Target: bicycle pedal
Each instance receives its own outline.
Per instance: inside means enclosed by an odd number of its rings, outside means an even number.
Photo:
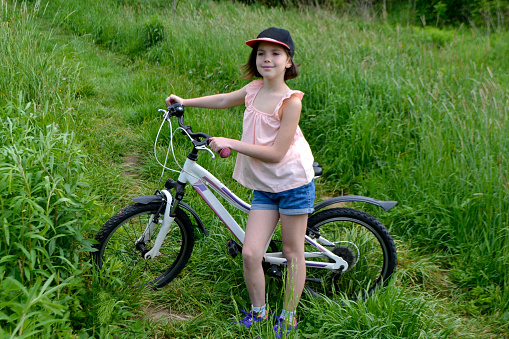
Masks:
[[[284,275],[283,274],[277,265],[273,264],[267,272],[269,276],[278,277],[276,278],[280,278]]]
[[[242,247],[236,241],[231,238],[227,241],[226,246],[229,254],[234,258],[238,255],[239,252],[242,253]]]

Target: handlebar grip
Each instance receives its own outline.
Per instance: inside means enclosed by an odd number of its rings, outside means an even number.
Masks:
[[[227,148],[224,148],[220,150],[219,154],[221,157],[222,158],[228,158],[231,154],[231,150],[228,146]]]
[[[228,147],[222,149],[218,152],[221,158],[228,158],[231,154],[231,149]],[[209,141],[208,139],[207,144],[210,144],[210,140]]]

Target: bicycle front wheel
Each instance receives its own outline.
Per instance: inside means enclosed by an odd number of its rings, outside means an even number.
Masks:
[[[317,287],[309,286],[326,295],[342,294],[350,299],[364,298],[370,295],[375,289],[388,281],[396,267],[397,259],[396,249],[393,239],[383,224],[367,213],[349,208],[333,208],[321,211],[309,218],[308,227],[308,235],[316,237],[323,246],[346,261],[350,267],[345,271],[333,271],[325,269],[308,269],[308,277],[311,281],[320,282]],[[320,237],[326,240],[320,241]]]
[[[187,263],[191,255],[194,244],[194,230],[187,214],[180,209],[177,210],[176,217],[160,249],[160,254],[153,259],[144,259],[144,254],[150,250],[162,224],[159,222],[150,236],[150,240],[140,243],[136,243],[145,230],[151,216],[156,215],[162,203],[152,203],[150,204],[134,204],[123,209],[106,222],[95,238],[99,243],[95,246],[97,250],[94,254],[98,268],[107,268],[108,272],[115,274],[128,286],[137,287],[150,287],[161,288],[170,282],[180,273]],[[163,205],[159,219],[161,220],[165,209]]]

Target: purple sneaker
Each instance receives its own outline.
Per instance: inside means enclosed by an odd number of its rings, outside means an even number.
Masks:
[[[297,333],[297,324],[295,318],[293,324],[289,324],[286,320],[278,316],[276,316],[276,323],[274,327],[275,337],[278,338],[283,338],[284,334],[285,335]]]
[[[267,311],[265,317],[259,316],[255,313],[257,312],[252,311],[250,312],[246,312],[242,310],[239,310],[246,315],[244,319],[239,320],[238,322],[234,322],[234,324],[238,324],[243,326],[247,328],[249,328],[253,325],[257,323],[263,322],[267,320]]]

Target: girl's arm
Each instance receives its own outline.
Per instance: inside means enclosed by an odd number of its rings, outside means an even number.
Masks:
[[[173,94],[169,96],[166,100],[166,105],[170,106],[175,103],[179,103],[185,106],[190,107],[212,108],[216,109],[223,108],[228,108],[239,105],[243,104],[245,100],[246,93],[246,86],[234,92],[201,97],[188,99],[184,99],[177,96]]]
[[[254,145],[237,140],[217,137],[211,138],[210,146],[214,151],[218,152],[222,149],[228,147],[238,152],[268,163],[276,163],[281,161],[288,151],[293,140],[299,122],[302,106],[301,100],[296,97],[291,97],[283,103],[282,110],[281,125],[273,145],[269,146]]]

